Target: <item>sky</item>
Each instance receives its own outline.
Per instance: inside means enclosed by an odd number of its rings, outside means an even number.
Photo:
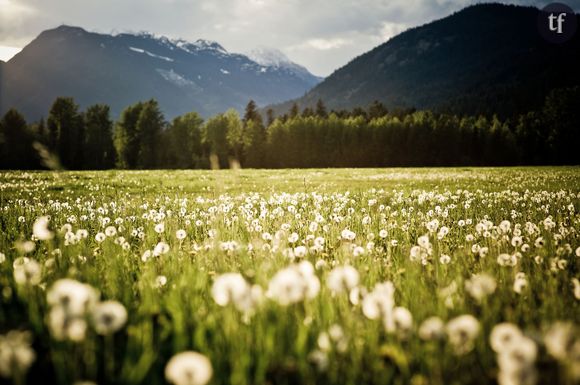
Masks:
[[[256,47],[272,47],[281,50],[292,60],[303,65],[316,75],[326,76],[352,59],[382,43],[406,29],[438,19],[481,0],[0,0],[0,60],[6,61],[43,31],[64,24],[82,27],[90,31],[102,33],[145,32],[193,41],[199,38],[217,41],[231,52],[245,53]],[[507,0],[501,2],[541,7],[550,2],[546,0]],[[580,13],[580,0],[558,0],[569,5]]]

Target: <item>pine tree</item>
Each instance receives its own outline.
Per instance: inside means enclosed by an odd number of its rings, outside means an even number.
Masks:
[[[164,125],[164,118],[162,113],[156,100],[152,99],[145,103],[138,119],[136,127],[139,139],[139,147],[137,161],[138,168],[145,169],[149,169],[157,167],[160,153],[159,142]]]
[[[325,105],[322,99],[318,99],[316,106],[315,115],[321,118],[327,118],[328,116],[327,110]]]
[[[202,154],[201,131],[203,120],[197,112],[191,112],[184,115],[176,117],[171,124],[167,133],[169,138],[168,142],[167,157],[171,166],[178,168],[199,168],[202,164]]]
[[[575,87],[556,89],[551,91],[546,98],[543,109],[543,118],[546,129],[547,139],[552,150],[552,158],[554,163],[559,164],[578,164],[580,161],[580,152],[577,147],[580,142],[580,85]]]
[[[24,118],[19,112],[14,109],[10,109],[4,116],[0,122],[0,168],[5,169],[30,169],[39,168],[38,156],[33,148],[33,134],[29,132],[27,124]]]
[[[247,106],[243,122],[243,127],[242,140],[243,144],[242,157],[238,158],[244,166],[253,167],[262,167],[265,157],[266,130],[264,126],[262,117],[258,112],[254,102],[250,101]],[[268,111],[269,114],[268,119],[273,121],[273,112],[270,108]]]
[[[306,107],[302,112],[302,117],[311,117],[315,115],[314,111],[309,107]]]
[[[261,119],[247,122],[245,129],[245,141],[244,150],[245,166],[254,168],[265,167],[267,134],[266,129],[262,123]]]
[[[244,122],[240,121],[239,116],[236,110],[230,109],[224,115],[227,122],[227,129],[226,138],[228,150],[228,156],[237,160],[238,162],[243,163],[243,156],[245,137],[245,122],[246,116],[251,123],[255,117],[250,114],[248,117],[248,110],[245,115]]]
[[[380,118],[388,114],[388,110],[387,109],[380,101],[376,100],[370,105],[370,106],[368,110],[368,119],[370,120]]]
[[[72,159],[71,164],[74,169],[86,169],[85,161],[86,139],[86,134],[84,118],[84,113],[77,113],[74,121],[74,125],[75,129],[73,137],[74,145],[74,150],[71,155]]]
[[[114,143],[116,151],[117,167],[124,168],[132,169],[137,168],[140,145],[140,137],[137,128],[137,123],[145,103],[139,102],[128,107],[122,112],[120,120],[117,122],[114,137]]]
[[[78,111],[78,105],[75,104],[73,98],[67,97],[60,97],[55,100],[50,110],[48,119],[49,141],[49,148],[57,154],[61,161],[62,165],[68,168],[82,168],[82,164],[79,163],[82,158],[82,153],[83,149],[81,146],[83,134],[83,126],[82,118]]]
[[[245,115],[244,113],[243,123],[247,123],[249,121],[262,121],[262,117],[257,110],[257,108],[256,103],[252,100],[250,100],[247,105],[245,109]]]
[[[46,143],[47,139],[47,131],[46,124],[44,118],[41,118],[39,122],[34,126],[34,128],[33,132],[37,139],[39,141],[42,143]]]
[[[227,167],[228,153],[227,137],[228,129],[228,120],[224,114],[219,114],[208,119],[203,127],[202,134],[202,142],[207,149],[207,157],[216,156],[218,159],[220,168]]]
[[[102,104],[96,104],[88,108],[84,114],[85,122],[85,167],[89,169],[108,169],[114,167],[115,163],[115,150],[113,142],[113,123],[110,118],[110,110],[109,106]]]
[[[290,119],[295,118],[299,115],[299,108],[296,102],[294,102],[289,112],[289,117]]]
[[[267,112],[266,113],[267,119],[266,117],[267,124],[266,122],[266,127],[270,127],[273,123],[275,119],[274,114],[274,112],[272,108],[268,108]]]

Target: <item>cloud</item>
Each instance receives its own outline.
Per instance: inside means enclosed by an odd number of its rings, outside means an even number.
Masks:
[[[63,24],[77,25],[93,31],[105,33],[136,31],[148,31],[160,35],[191,40],[202,38],[216,40],[229,50],[236,52],[246,52],[258,46],[268,46],[281,49],[293,60],[304,65],[317,75],[327,75],[349,61],[409,27],[419,25],[445,16],[479,0],[263,0],[22,0],[0,0],[0,45],[21,47],[29,42],[43,30]],[[509,2],[525,5],[542,4],[549,0],[505,0]]]
[[[294,47],[289,47],[289,50],[293,51],[292,50],[308,48],[313,48],[317,50],[323,50],[323,51],[340,48],[353,43],[349,40],[340,38],[325,39],[321,38],[316,39],[310,39],[306,42]]]
[[[0,60],[5,61],[7,61],[19,52],[21,51],[21,48],[16,47],[4,46],[0,46]]]
[[[405,24],[401,23],[383,22],[379,32],[380,38],[384,41],[386,41],[392,37],[393,37],[407,29],[409,26]]]
[[[24,40],[19,32],[19,27],[31,19],[35,17],[36,11],[33,7],[11,0],[0,0],[0,44],[8,40],[15,41],[17,45]]]

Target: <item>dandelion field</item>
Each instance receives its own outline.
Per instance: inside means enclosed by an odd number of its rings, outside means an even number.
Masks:
[[[0,384],[232,384],[236,385],[285,384],[572,384],[580,382],[580,168],[459,168],[455,169],[393,169],[56,172],[3,172],[0,180]]]

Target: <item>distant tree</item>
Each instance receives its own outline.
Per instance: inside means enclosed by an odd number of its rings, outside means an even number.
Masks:
[[[31,130],[32,132],[35,136],[37,140],[43,143],[46,143],[48,139],[47,136],[47,131],[46,124],[44,118],[41,118],[38,122],[32,125],[31,126]]]
[[[256,103],[252,100],[250,100],[245,109],[245,111],[243,119],[243,123],[246,123],[251,120],[252,121],[262,121],[262,117],[259,112],[258,112]]]
[[[345,109],[342,109],[337,111],[332,109],[331,114],[333,114],[340,118],[345,118],[351,115],[349,111]]]
[[[288,114],[290,119],[295,118],[299,115],[299,108],[296,102],[294,102]]]
[[[116,152],[117,166],[121,168],[126,168],[130,169],[137,168],[140,148],[140,135],[137,128],[137,124],[141,113],[144,107],[144,103],[139,102],[126,108],[122,113],[120,119],[116,125],[114,137],[114,141]]]
[[[245,122],[247,121],[251,122],[256,118],[252,111],[246,109],[246,113],[243,123],[240,119],[237,111],[233,109],[229,109],[224,115],[227,127],[226,134],[226,140],[228,151],[228,157],[236,159],[238,162],[243,163],[243,159],[245,142]]]
[[[266,161],[268,167],[278,168],[287,167],[288,163],[287,151],[288,147],[289,131],[287,123],[291,120],[276,119],[272,125],[268,128]]]
[[[67,97],[60,97],[55,100],[50,110],[47,123],[49,134],[49,148],[57,154],[63,166],[67,168],[82,168],[83,149],[82,145],[84,141],[84,129],[82,116],[78,110],[78,105],[74,102],[73,98]]]
[[[266,151],[267,133],[261,119],[248,121],[245,126],[244,154],[245,166],[254,168],[265,167]]]
[[[77,169],[82,169],[86,168],[85,163],[86,136],[86,134],[84,119],[84,113],[77,113],[75,128],[74,143],[74,150],[71,155],[72,157],[72,168]]]
[[[275,120],[273,108],[268,108],[268,109],[266,112],[266,127],[270,127],[274,121]]]
[[[580,142],[580,85],[575,87],[565,88],[552,90],[546,98],[543,109],[544,123],[547,132],[547,141],[552,153],[552,161],[557,164],[580,164],[580,152],[577,147]]]
[[[165,124],[163,115],[156,100],[152,99],[144,104],[137,121],[136,127],[139,139],[139,146],[137,162],[137,166],[142,169],[150,169],[158,166],[159,156],[161,152],[160,147],[160,142],[161,134]]]
[[[362,117],[366,119],[367,119],[367,115],[366,111],[363,108],[357,107],[353,109],[350,115],[353,117]]]
[[[0,168],[5,169],[30,169],[39,168],[38,156],[33,148],[33,134],[29,132],[27,124],[24,118],[19,112],[14,109],[9,109],[0,122]]]
[[[546,98],[542,109],[506,118],[491,114],[476,116],[458,116],[449,111],[416,110],[412,108],[388,110],[381,102],[375,101],[366,109],[341,110],[328,113],[321,99],[317,101],[315,109],[306,107],[301,115],[295,102],[289,112],[275,119],[273,110],[267,110],[267,127],[263,122],[254,100],[247,104],[242,120],[234,109],[214,116],[204,123],[199,115],[193,112],[176,118],[167,127],[157,101],[140,102],[126,108],[115,126],[113,142],[111,138],[112,125],[107,105],[90,106],[84,113],[78,113],[78,107],[71,98],[58,98],[51,107],[46,130],[43,120],[28,127],[20,114],[11,110],[0,123],[0,167],[37,168],[39,156],[32,149],[43,149],[35,141],[47,143],[68,168],[108,168],[113,164],[115,147],[118,168],[153,168],[158,166],[181,168],[212,166],[227,167],[230,160],[235,159],[245,167],[345,167],[487,165],[538,164],[579,164],[580,160],[576,147],[580,140],[580,87],[554,89]]]
[[[110,110],[109,106],[101,104],[96,104],[88,108],[85,112],[84,116],[86,137],[84,146],[85,150],[85,167],[89,169],[109,169],[115,167],[115,150],[113,140],[113,123],[110,118]]]
[[[380,101],[376,100],[369,106],[368,113],[368,119],[370,120],[382,117],[388,114],[388,110],[387,109]]]
[[[228,129],[228,118],[223,114],[218,114],[207,120],[202,129],[202,143],[207,149],[207,157],[215,156],[218,158],[219,166],[223,168],[228,166],[228,154],[229,156],[227,139]]]
[[[170,125],[167,131],[168,140],[166,152],[168,156],[170,166],[178,168],[197,168],[201,167],[203,163],[202,158],[202,130],[203,120],[197,112],[191,112],[175,118]]]
[[[302,112],[301,116],[304,117],[311,117],[315,115],[314,111],[309,107],[305,107],[303,111]]]
[[[325,105],[322,99],[318,99],[316,106],[315,115],[321,118],[327,118],[328,116],[327,110]]]

